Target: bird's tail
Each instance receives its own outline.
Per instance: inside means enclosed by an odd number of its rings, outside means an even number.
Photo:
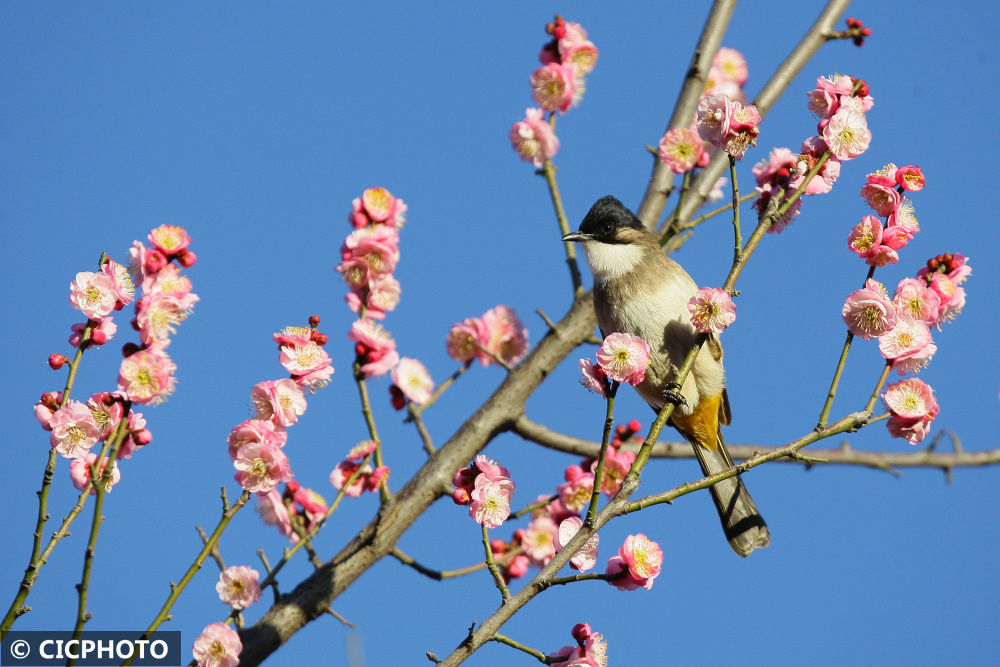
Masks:
[[[709,488],[718,512],[727,539],[733,550],[742,557],[746,557],[756,548],[769,546],[770,536],[765,522],[739,476],[720,481]],[[695,438],[682,430],[681,432],[692,445],[705,476],[712,475],[732,467],[734,464],[726,448],[721,431],[717,428],[717,446],[711,449],[699,444]]]

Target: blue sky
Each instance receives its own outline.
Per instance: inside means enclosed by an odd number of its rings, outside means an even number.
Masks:
[[[164,406],[143,410],[156,439],[123,468],[123,481],[107,499],[93,582],[90,629],[145,628],[201,545],[193,527],[215,525],[220,484],[238,496],[224,442],[230,427],[247,417],[250,386],[282,375],[270,333],[319,313],[337,371],[332,385],[313,397],[287,448],[299,482],[332,497],[328,471],[365,432],[350,374],[350,322],[335,266],[351,200],[368,187],[384,185],[410,205],[398,271],[404,299],[386,321],[403,355],[421,358],[439,381],[455,369],[442,344],[449,325],[504,302],[519,311],[536,342],[545,331],[536,307],[555,318],[567,309],[571,291],[545,183],[512,153],[506,133],[531,102],[528,81],[553,12],[584,24],[601,53],[582,104],[559,120],[559,180],[568,215],[575,226],[596,198],[611,193],[635,207],[645,187],[651,160],[644,147],[661,137],[708,3],[510,3],[486,8],[465,3],[239,3],[5,3],[0,10],[0,235],[14,280],[0,296],[7,321],[0,367],[8,433],[4,607],[27,561],[48,440],[31,415],[31,404],[65,379],[45,366],[80,316],[66,302],[74,273],[93,268],[102,250],[120,259],[130,243],[163,222],[188,228],[200,261],[189,272],[201,301],[172,344],[180,389]],[[744,477],[772,531],[772,547],[741,561],[726,548],[706,493],[615,522],[602,532],[602,563],[628,533],[643,531],[665,547],[664,571],[651,590],[625,594],[593,581],[546,592],[505,626],[504,633],[548,653],[570,642],[571,625],[586,620],[609,639],[611,664],[740,660],[747,664],[984,664],[1000,650],[995,561],[1000,515],[993,494],[1000,469],[956,470],[950,487],[940,471],[907,471],[901,479],[868,469],[768,464]],[[892,286],[941,251],[963,252],[974,266],[965,312],[934,337],[940,351],[921,377],[934,387],[942,411],[934,425],[955,432],[970,451],[997,447],[998,357],[994,351],[997,231],[993,220],[995,9],[989,3],[855,3],[849,11],[875,30],[864,49],[840,42],[826,45],[762,124],[760,141],[739,167],[744,192],[752,184],[749,168],[773,146],[796,146],[816,129],[804,100],[816,77],[842,71],[867,79],[874,96],[871,150],[845,166],[832,194],[811,198],[788,231],[767,238],[741,278],[738,322],[723,335],[734,418],[726,440],[763,446],[782,444],[812,429],[843,341],[842,300],[863,281],[865,267],[844,246],[849,229],[868,211],[858,195],[865,174],[889,162],[922,165],[929,185],[913,197],[923,230],[879,277]],[[378,563],[333,605],[358,628],[351,632],[329,617],[312,622],[268,664],[345,663],[349,647],[362,651],[367,665],[422,664],[425,650],[446,655],[498,602],[486,573],[438,584],[388,560]],[[774,2],[739,6],[724,44],[747,55],[751,93],[761,86],[818,11]],[[73,623],[89,508],[44,569],[17,629],[64,629]],[[477,525],[446,499],[433,506],[403,538],[399,546],[435,569],[464,566],[482,557]],[[605,408],[577,385],[574,355],[528,401],[527,415],[565,432],[597,439]],[[519,504],[551,491],[572,459],[504,435],[486,450],[512,470]],[[731,228],[720,215],[674,255],[701,284],[722,284],[731,258]],[[371,386],[395,489],[424,461],[416,433],[388,408],[386,379]],[[475,368],[426,417],[441,444],[503,378],[500,368]],[[173,611],[185,645],[227,612],[213,589],[218,574],[209,562]],[[278,559],[284,539],[247,510],[222,538],[225,561],[258,567],[256,548]],[[857,343],[832,414],[840,416],[863,405],[882,366],[874,344]],[[376,499],[347,500],[316,542],[320,555],[331,555],[372,517]],[[84,360],[77,396],[114,387],[120,339]],[[642,487],[652,493],[700,477],[693,461],[652,463]],[[888,451],[911,450],[878,424],[850,437],[851,447]],[[51,495],[52,527],[77,497],[61,460]],[[491,644],[467,661],[469,665],[532,664],[531,658]],[[649,423],[651,414],[627,391],[617,414]],[[280,578],[287,591],[311,569],[298,558]],[[246,614],[251,623],[267,608],[263,603]]]

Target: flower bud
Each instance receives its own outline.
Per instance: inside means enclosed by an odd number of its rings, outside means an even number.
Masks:
[[[579,623],[572,628],[572,636],[581,645],[591,636],[592,630],[588,623]]]
[[[148,429],[143,428],[136,431],[132,432],[132,438],[137,446],[141,447],[147,445],[152,441],[153,437],[151,433]]]
[[[106,343],[108,338],[106,332],[102,330],[98,329],[94,329],[91,333],[91,342],[96,345],[102,345]]]
[[[325,345],[328,341],[327,335],[317,331],[313,331],[310,335],[310,340],[321,346]]]
[[[145,258],[145,264],[146,272],[151,274],[156,273],[163,269],[168,262],[168,260],[164,253],[155,248],[148,251]]]
[[[178,261],[183,267],[187,268],[192,266],[197,262],[197,257],[195,253],[189,250],[185,250],[180,253],[177,256]]]
[[[643,428],[638,420],[631,420],[628,424],[629,429],[633,434],[638,432]]]
[[[321,320],[319,315],[311,315],[308,320],[309,326],[315,328],[320,324]]]
[[[136,343],[132,342],[128,342],[123,345],[122,350],[122,355],[126,358],[139,351],[139,347]]]
[[[471,500],[469,492],[465,488],[459,487],[454,490],[452,494],[453,502],[458,505],[466,505],[470,504]]]
[[[58,353],[54,353],[49,356],[48,361],[48,365],[54,370],[59,370],[63,365],[69,361],[69,359],[63,355]]]

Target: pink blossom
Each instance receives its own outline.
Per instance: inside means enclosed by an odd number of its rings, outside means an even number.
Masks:
[[[112,279],[104,272],[78,272],[75,279],[70,285],[70,304],[79,310],[89,319],[98,320],[110,314],[118,302],[118,294]]]
[[[255,419],[260,420],[271,420],[277,425],[283,427],[291,426],[306,411],[307,405],[303,392],[293,380],[285,378],[280,380],[261,382],[253,387],[251,393],[251,400],[256,412]]]
[[[368,455],[373,453],[379,444],[374,440],[366,440],[358,443],[350,450],[346,456],[347,460],[359,461],[363,460]]]
[[[326,371],[326,379],[332,372],[332,361],[322,346],[315,342],[311,341],[300,345],[282,345],[280,349],[279,362],[288,370],[292,377],[301,386],[306,383],[297,378],[308,376],[313,376],[320,371]]]
[[[897,184],[896,181],[897,166],[893,163],[888,163],[880,169],[866,175],[866,180],[868,184],[879,185],[888,188],[895,188]]]
[[[851,108],[845,107],[836,112],[822,131],[822,135],[833,155],[840,161],[850,160],[862,154],[868,149],[872,136],[863,113],[859,113]]]
[[[467,318],[463,322],[452,325],[446,339],[446,348],[450,357],[457,361],[469,361],[476,358],[480,352],[477,345],[486,339],[485,326],[480,318]]]
[[[898,313],[904,313],[916,320],[929,324],[935,323],[940,304],[940,299],[935,291],[929,288],[923,279],[905,278],[898,285],[893,298],[893,303]]]
[[[510,560],[506,568],[506,572],[510,578],[518,578],[524,576],[527,572],[530,566],[530,560],[525,554],[519,554]]]
[[[153,438],[152,434],[146,427],[146,421],[141,413],[130,411],[128,415],[126,427],[128,435],[122,442],[118,450],[117,456],[117,460],[130,459],[135,452],[149,444]]]
[[[54,412],[49,420],[50,439],[51,447],[66,459],[77,459],[86,455],[89,450],[100,439],[100,430],[89,408],[80,401],[70,400],[65,405]]]
[[[728,179],[724,177],[719,177],[715,182],[706,197],[708,202],[715,202],[720,200],[725,196],[724,189],[728,183]]]
[[[605,387],[608,381],[607,376],[603,370],[599,365],[595,365],[590,359],[580,359],[578,364],[583,376],[580,379],[580,383],[589,390],[603,397],[606,397]]]
[[[583,572],[592,569],[596,564],[599,545],[599,535],[595,532],[587,541],[569,560],[572,568]],[[583,523],[582,519],[576,515],[564,520],[559,524],[555,542],[556,550],[560,551],[565,547],[581,528]]]
[[[946,275],[955,285],[959,285],[965,281],[972,273],[971,265],[968,264],[969,259],[958,253],[953,253],[951,256],[950,269]]]
[[[237,457],[240,449],[251,444],[265,444],[279,448],[283,447],[287,441],[287,433],[285,429],[271,421],[266,421],[254,419],[250,419],[239,424],[233,428],[228,436],[227,441],[229,448],[229,454],[234,461]]]
[[[553,158],[559,149],[560,143],[549,123],[545,121],[543,110],[538,108],[527,108],[524,120],[514,123],[509,134],[510,140],[514,149],[523,160],[532,162],[537,169],[543,167],[545,161]]]
[[[696,127],[676,127],[668,130],[659,142],[659,152],[660,160],[670,168],[674,173],[681,174],[693,169],[702,151],[702,143]]]
[[[155,405],[163,402],[175,388],[174,374],[176,367],[164,350],[155,347],[151,347],[144,350],[140,350],[125,358],[121,363],[118,380],[118,388],[133,402],[146,404],[151,403]]]
[[[562,64],[573,68],[579,78],[591,72],[596,65],[598,57],[598,50],[590,40],[582,42],[578,42],[565,46],[560,46],[560,52],[562,56]],[[561,40],[561,44],[566,40]]]
[[[894,414],[887,422],[887,428],[891,436],[905,438],[909,443],[914,445],[918,444],[929,434],[930,428],[930,423],[934,420],[939,410],[936,405],[933,410],[923,417],[915,419],[908,419]]]
[[[191,239],[185,229],[179,226],[164,224],[152,230],[148,235],[148,239],[152,245],[167,255],[177,255],[186,250],[190,244]]]
[[[618,551],[618,556],[610,558],[606,572],[611,575],[623,570],[627,570],[627,576],[610,581],[620,590],[633,590],[640,587],[648,590],[653,586],[653,580],[660,574],[663,558],[663,553],[658,543],[649,540],[644,534],[640,533],[635,535],[629,535]]]
[[[613,333],[606,336],[597,353],[598,364],[609,379],[635,386],[642,382],[645,377],[645,372],[649,362],[650,347],[646,341],[639,337],[624,333]]]
[[[526,530],[521,541],[525,553],[537,565],[544,566],[555,554],[557,550],[555,542],[558,529],[557,525],[551,518],[542,516],[533,519]]]
[[[117,331],[118,327],[114,322],[112,316],[107,316],[100,319],[97,326],[93,328],[90,340],[92,344],[98,347],[111,340]],[[91,321],[73,324],[71,327],[72,332],[68,340],[69,344],[74,347],[79,347],[83,337],[83,333]]]
[[[601,482],[601,491],[610,497],[617,493],[625,477],[629,471],[636,458],[635,452],[619,451],[613,446],[609,446],[605,460],[605,465]],[[597,462],[595,460],[591,467],[591,471],[596,473]]]
[[[808,172],[814,167],[817,160],[827,148],[825,142],[817,136],[803,142],[803,153],[798,156],[795,166],[788,182],[788,191],[794,191],[800,188]],[[825,194],[831,191],[840,174],[841,164],[836,158],[830,156],[816,175],[812,177],[803,190],[803,195],[810,195]],[[812,149],[808,149],[812,141],[820,145]]]
[[[344,298],[352,312],[360,313],[362,305],[366,308],[365,317],[381,320],[385,318],[385,313],[393,311],[399,302],[401,293],[401,285],[391,274],[373,277],[364,288],[353,288]]]
[[[475,486],[471,494],[470,517],[487,528],[495,528],[502,524],[508,517],[510,513],[510,499],[512,494],[508,493],[502,483],[489,480],[485,475],[481,475],[476,478]]]
[[[863,258],[869,258],[882,243],[882,222],[872,215],[866,215],[859,224],[853,227],[848,237],[848,248]]]
[[[377,225],[373,227],[366,227],[356,230],[349,235],[341,247],[341,253],[345,260],[362,259],[366,262],[372,276],[381,276],[392,272],[398,262],[400,256],[398,231],[393,227],[386,225]]]
[[[265,493],[257,494],[258,499],[256,507],[266,525],[276,525],[282,534],[290,538],[293,543],[297,543],[299,539],[297,534],[293,530],[288,510],[283,501],[282,496],[277,490],[273,489]]]
[[[243,647],[237,632],[224,623],[216,622],[205,627],[201,635],[196,638],[193,645],[193,656],[199,667],[237,667],[239,663],[239,655]]]
[[[372,273],[370,264],[365,258],[350,255],[334,268],[337,272],[342,274],[342,278],[351,290],[363,291],[368,285],[372,278]]]
[[[121,402],[113,395],[105,392],[101,392],[91,396],[86,405],[99,429],[98,440],[105,440],[110,437],[118,425],[124,414],[124,408]]]
[[[329,477],[331,485],[339,491],[343,490],[345,495],[351,497],[360,497],[364,491],[369,490],[366,486],[366,477],[370,475],[373,471],[372,467],[366,463],[361,472],[351,484],[345,487],[351,476],[361,467],[359,463],[345,460],[338,463],[331,473]]]
[[[384,222],[389,219],[392,212],[394,202],[394,198],[388,190],[382,187],[368,188],[364,191],[361,199],[365,210],[372,221],[379,222]]]
[[[233,464],[237,472],[235,476],[236,481],[246,490],[255,493],[260,493],[270,491],[280,483],[285,482],[293,477],[288,459],[280,448],[271,442],[251,442],[237,448]]]
[[[508,469],[500,464],[496,461],[480,454],[475,457],[473,464],[474,468],[478,471],[477,476],[482,475],[488,480],[502,485],[511,496],[514,491],[514,484],[510,478],[510,473]]]
[[[721,148],[725,145],[726,137],[730,124],[730,118],[733,112],[734,102],[724,95],[718,94],[703,96],[699,101],[696,117],[696,124],[701,139],[717,147]]]
[[[423,364],[415,359],[403,357],[392,371],[391,376],[393,382],[409,400],[416,404],[422,404],[431,398],[434,387],[433,380]]]
[[[305,345],[312,341],[312,330],[308,327],[287,326],[278,332],[273,334],[273,339],[279,346],[292,345]]]
[[[84,457],[75,459],[70,463],[69,473],[74,487],[82,491],[91,481],[91,466],[96,464],[98,456],[94,453],[87,453]],[[118,466],[114,465],[109,479],[103,489],[105,493],[111,492],[113,486],[120,481],[120,471]],[[108,462],[105,458],[97,469],[98,480],[103,479]],[[96,488],[92,487],[89,495],[96,495]]]
[[[924,417],[931,413],[937,406],[931,387],[921,380],[914,378],[908,378],[888,386],[882,396],[886,406],[895,415],[908,419],[915,419]]]
[[[896,191],[894,187],[881,185],[877,183],[868,183],[861,189],[861,197],[865,199],[871,208],[880,216],[887,217],[893,213],[902,201],[901,195]]]
[[[698,330],[704,333],[720,333],[733,323],[736,318],[736,307],[729,293],[725,289],[704,287],[699,289],[687,304],[688,309],[691,315],[691,321]]]
[[[41,395],[40,399],[33,407],[33,412],[41,427],[46,431],[51,431],[51,419],[55,411],[57,410],[62,399],[62,392],[47,392]]]
[[[565,113],[573,103],[578,83],[574,69],[555,62],[550,62],[535,70],[530,79],[534,99],[541,107],[549,111]]]
[[[134,286],[142,283],[146,275],[145,262],[147,251],[146,246],[136,239],[128,251],[129,258],[126,267]]]
[[[126,267],[109,259],[101,266],[101,271],[110,278],[113,290],[117,298],[116,309],[131,303],[135,295],[135,285]]]
[[[908,191],[918,191],[924,188],[925,180],[924,175],[919,167],[911,165],[906,165],[898,169],[896,173],[896,181],[899,186]]]
[[[742,159],[747,149],[751,146],[755,146],[759,132],[758,126],[761,121],[761,117],[757,109],[754,105],[743,106],[740,102],[733,102],[733,108],[730,118],[730,124],[725,137],[725,144],[721,147],[734,158]]]
[[[483,314],[481,319],[485,338],[482,342],[483,347],[494,354],[508,364],[513,365],[521,359],[528,349],[528,331],[524,326],[513,309],[505,305],[499,305]],[[480,351],[477,356],[484,367],[494,361],[486,352]]]
[[[936,273],[931,277],[930,287],[937,295],[939,299],[939,308],[933,324],[939,328],[944,322],[952,320],[960,313],[965,304],[965,290],[961,287],[957,286],[953,280],[945,274]]]
[[[885,244],[881,244],[871,249],[866,258],[866,264],[877,267],[883,267],[889,264],[894,264],[898,262],[899,258],[897,251]]]
[[[216,589],[222,602],[234,609],[243,610],[260,600],[261,590],[259,583],[259,572],[245,565],[228,567],[222,572],[216,585]]]
[[[140,338],[144,344],[148,344],[155,340],[168,338],[176,332],[176,326],[185,320],[198,297],[192,293],[187,296],[194,298],[181,299],[169,293],[154,293],[144,295],[137,304],[137,321],[140,328]]]
[[[726,47],[721,47],[717,52],[713,60],[712,66],[718,70],[725,78],[734,82],[741,87],[746,84],[748,77],[748,70],[746,60],[740,52],[734,49]]]
[[[914,234],[920,231],[918,219],[915,214],[915,209],[912,200],[903,197],[894,211],[888,218],[888,224],[891,226],[898,226],[910,233]]]
[[[888,246],[894,250],[899,250],[906,246],[909,241],[913,238],[913,234],[909,232],[901,226],[890,224],[884,229],[882,237],[882,243]]]
[[[929,327],[924,322],[915,320],[903,310],[897,313],[897,323],[893,330],[879,337],[879,349],[885,358],[893,361],[893,367],[901,375],[911,372],[919,372],[930,360],[937,349],[933,342]]]
[[[850,332],[867,340],[873,339],[890,331],[895,327],[897,319],[895,309],[881,284],[869,278],[864,288],[854,291],[847,299],[842,309],[842,316]]]
[[[557,492],[560,500],[567,510],[577,513],[583,510],[588,504],[593,493],[595,481],[593,473],[585,473],[581,472],[570,478],[564,483],[557,486]]]
[[[788,178],[800,157],[787,148],[777,147],[770,151],[767,159],[759,161],[752,169],[758,186],[773,182],[782,176]]]

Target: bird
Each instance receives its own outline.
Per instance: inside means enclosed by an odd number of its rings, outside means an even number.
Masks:
[[[669,422],[691,444],[705,476],[733,467],[720,427],[730,423],[731,413],[725,382],[722,346],[713,333],[703,345],[691,370],[681,385],[676,382],[677,371],[699,335],[691,320],[687,305],[699,287],[681,266],[663,253],[657,238],[616,198],[608,195],[595,202],[576,231],[563,236],[561,240],[580,243],[594,278],[593,301],[598,325],[603,336],[619,332],[641,337],[650,346],[650,357],[644,380],[634,388],[657,413],[668,400],[676,405]],[[709,487],[728,542],[737,554],[746,558],[755,548],[767,547],[771,534],[739,475]]]

